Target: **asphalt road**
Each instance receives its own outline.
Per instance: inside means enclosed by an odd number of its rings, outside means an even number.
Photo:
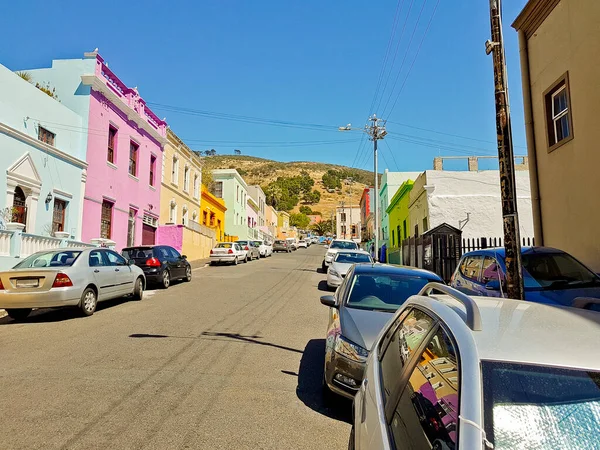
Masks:
[[[0,449],[13,449],[346,449],[349,432],[350,403],[343,401],[333,408],[324,408],[320,395],[327,311],[319,302],[325,274],[316,273],[325,250],[321,247],[312,247],[237,266],[208,267],[195,270],[192,283],[175,283],[167,290],[147,291],[143,302],[123,300],[101,303],[93,317],[81,318],[71,310],[38,310],[25,323],[15,323],[9,317],[0,318]]]

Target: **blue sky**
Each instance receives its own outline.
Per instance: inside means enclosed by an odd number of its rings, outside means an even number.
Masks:
[[[97,47],[120,79],[130,86],[137,86],[147,102],[176,107],[176,111],[152,107],[160,117],[166,117],[172,129],[195,150],[215,149],[220,153],[232,153],[236,147],[244,154],[285,161],[311,160],[371,168],[370,146],[361,145],[361,132],[338,133],[334,128],[348,123],[361,128],[373,111],[388,119],[389,138],[380,143],[380,170],[422,170],[432,168],[432,157],[496,154],[492,61],[484,52],[484,41],[490,37],[488,1],[382,0],[376,2],[252,1],[102,2],[33,0],[26,3],[10,2],[3,6],[0,28],[0,63],[13,70],[50,66],[52,59],[77,58]],[[505,3],[504,23],[515,153],[525,154],[525,142],[517,34],[510,25],[527,0],[516,0]],[[390,46],[388,64],[373,110],[371,106],[398,8],[395,37]],[[231,116],[269,119],[292,126],[276,126]],[[446,167],[467,169],[465,163],[451,163]],[[323,125],[328,127],[297,127],[297,123]],[[437,3],[437,9],[426,34],[426,27]],[[180,109],[194,110],[193,114],[181,114]],[[421,39],[422,46],[412,66]],[[214,111],[225,119],[214,119]]]

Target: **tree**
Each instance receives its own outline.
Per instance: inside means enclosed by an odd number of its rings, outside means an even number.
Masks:
[[[211,149],[210,151],[210,155],[213,156],[217,154],[216,150],[215,149]]]
[[[302,229],[306,229],[310,223],[310,219],[306,214],[298,213],[296,214],[291,214],[290,217],[290,225]]]
[[[321,194],[318,190],[314,190],[311,192],[304,193],[303,200],[305,203],[312,204],[319,203],[321,198]]]
[[[333,221],[331,220],[323,220],[322,222],[316,223],[312,226],[313,231],[314,231],[321,235],[325,235],[328,233],[334,233],[335,231],[335,225]]]
[[[204,154],[207,156],[210,156],[211,154],[211,150],[207,150],[205,152],[204,150]]]
[[[238,149],[234,149],[234,154],[237,155],[241,155],[241,150]]]
[[[299,211],[299,212],[303,214],[310,215],[312,214],[312,210],[310,207],[306,206],[300,206]]]
[[[333,169],[329,169],[322,177],[322,181],[326,189],[337,189],[341,188],[341,182],[339,173]]]

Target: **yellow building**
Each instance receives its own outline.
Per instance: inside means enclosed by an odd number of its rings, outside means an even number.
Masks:
[[[267,205],[265,212],[265,219],[269,232],[270,237],[271,235],[271,240],[277,237],[278,233],[278,215],[276,210],[271,206]]]
[[[277,211],[277,239],[284,239],[291,236],[289,235],[290,231],[289,218],[290,220],[290,214],[284,211]]]
[[[202,225],[209,227],[215,231],[216,240],[220,241],[224,241],[225,223],[225,213],[227,209],[224,200],[215,196],[209,192],[206,186],[202,185],[201,200],[202,200],[201,207],[202,214],[200,219]]]

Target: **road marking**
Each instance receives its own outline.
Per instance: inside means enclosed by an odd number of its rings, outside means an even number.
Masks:
[[[209,263],[206,263],[204,266],[198,267],[194,269],[192,269],[193,272],[199,270],[203,269],[209,266]]]

